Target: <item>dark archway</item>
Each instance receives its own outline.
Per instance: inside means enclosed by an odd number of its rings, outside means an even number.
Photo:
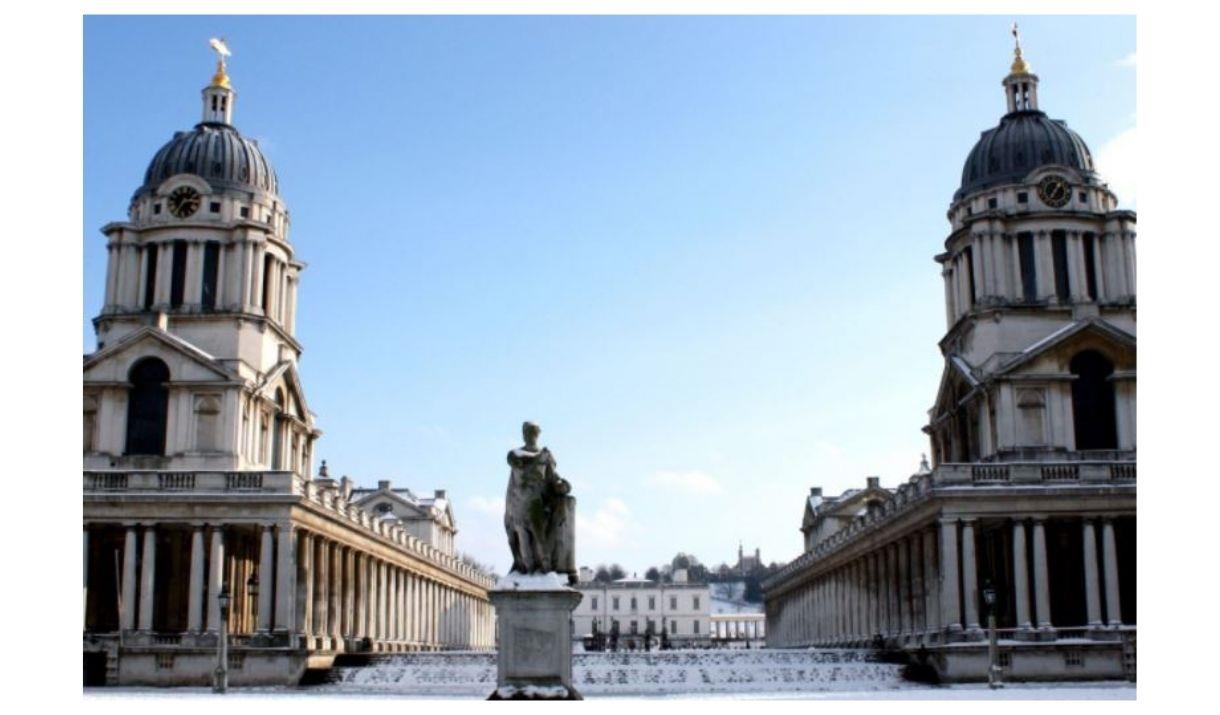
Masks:
[[[169,371],[165,363],[155,357],[140,359],[129,371],[130,388],[127,411],[126,442],[125,455],[163,455],[165,450]]]
[[[1098,351],[1086,350],[1072,358],[1069,368],[1075,378],[1072,383],[1073,416],[1076,450],[1117,449],[1117,439],[1114,385],[1110,378],[1114,371],[1114,365]]]

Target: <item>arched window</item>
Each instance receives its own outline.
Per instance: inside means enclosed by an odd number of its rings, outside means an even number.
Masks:
[[[138,361],[129,372],[130,389],[128,403],[125,455],[163,455],[165,450],[169,371],[165,363],[156,358],[149,357]]]
[[[1069,365],[1071,373],[1076,377],[1072,384],[1073,418],[1077,450],[1117,449],[1117,439],[1114,386],[1110,378],[1114,371],[1114,365],[1098,351],[1086,350],[1074,356]]]

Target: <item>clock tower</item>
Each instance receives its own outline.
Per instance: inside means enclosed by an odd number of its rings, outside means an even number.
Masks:
[[[308,475],[313,441],[318,435],[295,368],[302,349],[294,334],[299,278],[305,266],[295,258],[289,235],[289,214],[281,196],[275,172],[255,140],[242,135],[233,124],[235,95],[226,66],[227,47],[215,40],[218,57],[215,73],[202,91],[202,119],[191,130],[178,132],[156,152],[131,200],[126,219],[103,226],[109,252],[104,304],[94,321],[98,350],[85,357],[85,468],[224,469],[273,469]]]
[[[1050,119],[1039,107],[1038,79],[1023,56],[1018,37],[1009,74],[1002,80],[1007,108],[998,125],[983,132],[965,162],[960,185],[949,207],[950,232],[937,259],[944,279],[947,331],[939,343],[946,365],[928,427],[935,463],[1097,457],[1135,454],[1135,213],[1117,207],[1117,199],[1097,173],[1086,142],[1061,120]]]

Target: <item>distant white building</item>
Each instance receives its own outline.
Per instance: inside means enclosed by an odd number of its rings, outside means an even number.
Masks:
[[[411,535],[448,555],[454,555],[454,537],[457,532],[451,503],[446,496],[446,490],[435,490],[433,497],[418,497],[408,488],[393,488],[390,480],[379,480],[377,488],[356,488],[351,491],[351,502],[365,510],[384,518],[388,516],[398,521]]]
[[[647,579],[625,578],[609,583],[580,583],[577,587],[583,599],[573,613],[574,638],[592,637],[595,625],[600,633],[611,633],[617,624],[620,648],[643,648],[643,636],[650,631],[659,637],[663,629],[673,647],[710,646],[711,624],[711,596],[708,585],[689,583],[658,583]]]

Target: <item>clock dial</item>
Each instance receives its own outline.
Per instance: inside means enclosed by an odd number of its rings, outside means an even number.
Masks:
[[[189,186],[181,186],[173,190],[168,199],[168,206],[173,215],[179,218],[185,218],[194,214],[199,208],[201,201],[201,196],[195,189]]]
[[[1063,177],[1056,175],[1048,175],[1041,180],[1037,187],[1038,196],[1045,205],[1056,208],[1066,205],[1071,195],[1071,187]]]

